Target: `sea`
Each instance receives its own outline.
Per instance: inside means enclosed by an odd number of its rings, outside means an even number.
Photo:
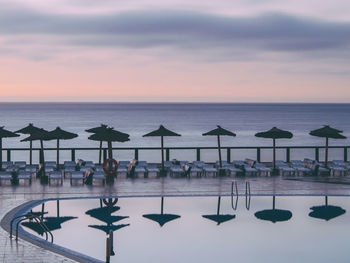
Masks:
[[[130,141],[122,143],[113,143],[113,147],[160,147],[160,139],[156,137],[141,137],[145,134],[158,128],[161,124],[171,130],[181,134],[181,137],[171,137],[165,138],[165,147],[188,147],[217,146],[217,138],[210,136],[201,136],[206,132],[213,129],[218,125],[235,133],[236,137],[223,136],[221,140],[222,146],[271,146],[272,140],[254,137],[255,133],[267,130],[275,126],[292,132],[294,136],[292,139],[282,139],[277,142],[277,146],[322,146],[326,143],[323,138],[314,137],[309,135],[309,131],[328,125],[344,131],[345,136],[350,135],[350,104],[319,104],[285,103],[281,104],[255,103],[0,103],[0,125],[9,130],[14,131],[24,127],[30,123],[48,130],[52,130],[58,126],[63,129],[78,134],[76,139],[59,142],[61,147],[98,147],[99,143],[88,139],[90,134],[84,130],[104,124],[113,127],[117,130],[130,134]],[[30,143],[19,141],[27,136],[22,134],[20,138],[3,138],[3,148],[19,148],[28,147]],[[171,159],[185,159],[192,160],[196,158],[195,151],[171,151]],[[139,152],[139,159],[150,161],[160,161],[160,154],[157,150]],[[256,158],[256,150],[234,150],[232,154],[232,159],[241,159],[245,157]],[[134,158],[134,151],[115,150],[114,155],[118,160],[128,160]],[[292,152],[292,159],[314,158],[314,150],[307,150],[303,152]],[[201,155],[204,161],[212,161],[218,159],[216,150],[202,150]],[[76,154],[77,158],[98,160],[98,152],[88,151],[81,151]],[[17,151],[11,153],[11,159],[29,161],[28,152]],[[342,159],[343,149],[335,149],[330,152],[330,158]],[[343,140],[331,140],[329,145],[349,145],[349,139]],[[56,153],[52,151],[45,151],[46,160],[55,160]],[[270,161],[271,150],[264,150],[262,154],[263,161]],[[70,151],[61,151],[61,160],[70,160]],[[49,148],[57,146],[55,141],[44,142],[44,146]],[[277,152],[277,157],[281,159],[285,158],[285,153],[281,150]],[[34,141],[34,147],[39,147],[39,143]],[[34,160],[37,160],[37,155],[34,151]],[[321,150],[320,158],[325,154]]]

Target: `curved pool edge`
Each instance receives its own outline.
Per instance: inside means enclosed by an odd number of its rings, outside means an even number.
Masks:
[[[58,245],[47,241],[32,234],[26,231],[20,226],[19,226],[18,230],[18,234],[19,238],[24,240],[32,244],[44,249],[60,255],[77,262],[88,263],[92,262],[95,263],[102,263],[105,262],[97,259],[75,251]],[[30,201],[26,202],[19,206],[18,206],[6,213],[4,217],[0,220],[0,225],[6,232],[10,233],[10,223],[13,217],[24,214],[30,210],[31,208],[49,200],[50,199],[44,199],[42,200],[38,200]]]

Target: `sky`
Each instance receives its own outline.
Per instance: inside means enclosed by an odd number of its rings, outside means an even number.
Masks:
[[[350,103],[350,1],[346,0],[295,0],[291,1],[269,0],[137,0],[0,0],[0,102],[33,101],[48,102],[52,101],[145,102],[329,102]]]

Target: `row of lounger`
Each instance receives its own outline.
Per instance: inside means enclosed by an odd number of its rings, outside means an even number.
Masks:
[[[199,161],[195,161],[191,163],[187,161],[165,161],[164,167],[168,175],[175,177],[181,177],[185,176],[189,177],[214,176],[271,176],[273,169],[264,164],[251,159],[246,159],[243,161],[234,161],[230,163],[222,160],[221,167],[219,161],[214,164],[210,164]],[[57,171],[57,166],[56,162],[45,162],[45,175],[47,176],[49,184],[63,184],[64,177],[68,179],[72,185],[80,184],[84,184],[84,175],[88,170],[93,173],[91,184],[105,184],[106,180],[106,176],[101,165],[94,164],[92,161],[86,161],[79,165],[74,162],[66,161],[61,169]],[[324,175],[339,176],[345,176],[350,174],[350,164],[341,160],[335,160],[329,163],[327,168],[317,161],[309,159],[302,160],[293,160],[289,163],[276,160],[276,170],[278,175],[285,176],[320,176]],[[37,177],[38,165],[28,165],[24,162],[3,162],[2,167],[4,171],[0,171],[0,185],[12,185],[15,178],[18,184],[31,184],[33,178]],[[138,161],[135,166],[133,172],[132,177],[158,177],[160,173],[159,165],[147,163],[146,161]],[[129,161],[120,161],[118,164],[118,169],[116,173],[117,178],[131,176],[128,172]]]

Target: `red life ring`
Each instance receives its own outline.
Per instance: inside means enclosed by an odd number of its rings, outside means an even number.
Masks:
[[[118,167],[118,163],[115,159],[111,158],[107,159],[106,159],[103,164],[103,169],[105,173],[111,175],[109,174],[113,174],[117,171]],[[114,168],[111,170],[107,169],[109,168],[107,167],[110,162],[112,162],[114,164]]]

